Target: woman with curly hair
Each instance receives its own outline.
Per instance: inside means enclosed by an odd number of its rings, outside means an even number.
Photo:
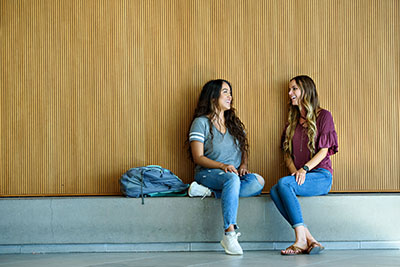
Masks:
[[[207,82],[202,89],[190,128],[188,140],[190,144],[189,151],[191,158],[196,165],[195,170],[195,180],[189,188],[189,196],[210,196],[212,191],[217,198],[221,198],[223,221],[225,231],[221,243],[227,254],[240,255],[244,252],[236,239],[241,234],[234,231],[238,228],[236,223],[239,197],[248,197],[260,194],[264,185],[264,179],[258,174],[250,173],[247,167],[248,143],[244,125],[236,115],[232,103],[232,87],[228,81],[219,79]]]
[[[290,175],[282,178],[271,188],[271,197],[277,208],[281,214],[293,228],[295,233],[296,239],[295,243],[281,252],[282,255],[305,254],[315,254],[325,249],[311,234],[308,228],[304,223],[300,205],[296,196],[315,196],[328,194],[332,185],[332,175],[333,171],[330,156],[338,152],[338,147],[337,136],[332,116],[330,112],[320,107],[315,84],[311,78],[307,76],[297,76],[290,80],[288,94],[290,99],[289,103],[288,120],[287,125],[282,136],[282,148],[284,152],[284,161],[289,171]]]

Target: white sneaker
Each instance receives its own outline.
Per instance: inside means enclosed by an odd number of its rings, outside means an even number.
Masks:
[[[194,181],[191,184],[188,191],[188,195],[191,197],[202,197],[203,200],[206,197],[211,196],[211,190],[208,188],[202,185],[201,185]]]
[[[225,250],[226,253],[232,255],[242,255],[243,253],[243,251],[237,239],[242,234],[234,232],[233,232],[226,235],[224,235],[224,236],[220,243]]]

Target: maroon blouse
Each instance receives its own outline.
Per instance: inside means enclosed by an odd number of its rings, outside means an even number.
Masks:
[[[323,168],[329,170],[333,174],[332,164],[330,158],[330,156],[338,152],[338,141],[337,134],[335,130],[334,122],[332,116],[330,112],[324,109],[321,109],[317,118],[316,123],[317,127],[316,144],[316,153],[322,148],[328,148],[327,156],[313,169],[319,168]],[[307,133],[307,128],[303,128],[299,122],[296,127],[292,142],[293,146],[292,147],[293,152],[292,157],[296,169],[299,169],[307,163],[310,159],[310,152],[307,146],[309,140]],[[282,147],[285,139],[287,126],[286,126],[282,136]]]

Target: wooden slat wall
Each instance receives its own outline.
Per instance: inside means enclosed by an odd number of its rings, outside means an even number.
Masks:
[[[279,143],[286,116],[287,84],[289,79],[298,74],[307,74],[313,77],[317,85],[322,105],[333,113],[339,138],[340,151],[333,159],[335,172],[333,191],[368,192],[400,191],[400,54],[400,2],[396,0],[296,0],[290,1],[268,0],[149,0],[145,1],[89,0],[1,0],[0,5],[0,105],[0,196],[55,195],[119,195],[118,177],[129,168],[149,164],[158,164],[170,169],[189,184],[193,179],[193,164],[188,160],[184,143],[198,96],[203,84],[210,79],[221,77],[230,80],[233,86],[234,104],[248,130],[251,144],[250,169],[266,177],[266,192],[285,173]]]

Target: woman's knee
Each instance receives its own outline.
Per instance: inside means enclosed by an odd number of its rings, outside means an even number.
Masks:
[[[260,175],[256,173],[253,173],[258,183],[262,186],[266,185],[265,184],[265,181],[263,177]]]
[[[228,172],[226,173],[222,171],[223,172],[218,175],[223,175],[225,179],[224,183],[224,187],[240,187],[240,177],[236,174],[232,172]]]
[[[294,176],[287,176],[280,178],[277,184],[277,189],[278,189],[285,186],[290,186],[290,184],[294,181]]]
[[[264,186],[264,180],[261,176],[254,174],[247,174],[241,178],[241,182],[240,195],[242,197],[249,197],[258,195],[261,193]],[[259,180],[257,176],[261,177],[260,178]]]

